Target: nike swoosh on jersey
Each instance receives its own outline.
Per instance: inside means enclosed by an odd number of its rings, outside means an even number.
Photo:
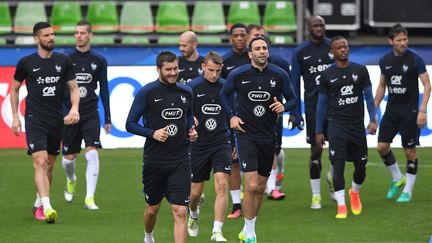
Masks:
[[[158,99],[154,99],[154,102],[158,102],[163,100],[165,98],[162,98]]]
[[[33,72],[36,72],[40,70],[42,68],[33,68]]]
[[[230,70],[236,67],[237,66],[231,66],[227,67],[227,70]]]
[[[307,59],[311,58],[311,54],[310,56],[305,56],[304,55],[303,60],[307,60]]]

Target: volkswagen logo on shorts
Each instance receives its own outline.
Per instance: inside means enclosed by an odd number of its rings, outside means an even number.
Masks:
[[[210,115],[218,115],[221,111],[221,106],[217,104],[205,104],[201,107],[201,111],[205,114]]]
[[[254,112],[255,116],[260,117],[262,117],[265,113],[266,112],[265,107],[261,105],[258,105],[254,107]]]
[[[169,120],[176,119],[180,119],[182,117],[183,113],[183,111],[179,108],[166,108],[168,109],[164,109],[161,113],[161,115],[164,119]]]
[[[80,98],[83,98],[87,96],[87,89],[84,87],[79,87],[79,92]]]
[[[270,93],[269,93],[265,91],[250,91],[248,94],[248,98],[252,101],[268,101],[270,98]]]
[[[206,120],[205,125],[208,130],[211,131],[215,130],[217,127],[217,123],[215,119],[211,118],[210,118]]]
[[[167,127],[168,136],[171,137],[175,136],[177,134],[178,130],[177,126],[174,124],[169,124]]]

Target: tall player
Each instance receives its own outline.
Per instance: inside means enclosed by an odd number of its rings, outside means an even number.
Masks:
[[[77,124],[65,126],[63,132],[63,151],[62,164],[67,176],[64,197],[68,203],[73,201],[77,178],[75,174],[77,152],[78,154],[81,150],[81,144],[83,139],[85,143],[85,157],[87,161],[86,176],[86,195],[84,203],[84,207],[91,210],[96,210],[100,208],[95,204],[94,199],[99,173],[99,157],[97,148],[101,148],[100,135],[100,121],[98,111],[98,98],[95,92],[98,86],[98,81],[100,88],[100,95],[104,109],[105,121],[105,133],[108,134],[111,129],[111,123],[108,86],[107,77],[107,63],[105,58],[91,50],[90,43],[92,36],[92,27],[89,22],[82,20],[75,26],[75,34],[76,48],[70,55],[75,69],[80,95],[80,105],[79,109],[82,120]],[[70,107],[69,102],[65,106]]]
[[[380,125],[378,140],[378,151],[384,163],[387,167],[392,177],[392,182],[386,197],[390,200],[395,197],[401,187],[405,184],[403,191],[396,201],[402,203],[411,201],[413,188],[415,183],[418,165],[418,160],[416,154],[416,146],[421,128],[425,126],[427,118],[426,115],[426,110],[431,90],[430,80],[423,59],[408,48],[408,32],[402,25],[396,24],[390,29],[388,38],[393,50],[382,57],[379,64],[381,71],[380,81],[376,92],[375,103],[376,108],[378,108],[383,97],[387,86],[389,96],[385,112]],[[390,145],[397,132],[400,132],[405,155],[407,160],[406,165],[406,177],[402,174],[396,161],[395,157],[390,148]],[[418,77],[421,80],[424,90],[420,105],[418,106],[419,98]]]
[[[54,223],[58,216],[57,211],[52,208],[49,196],[56,156],[59,154],[63,124],[76,124],[79,120],[79,94],[72,63],[68,56],[54,52],[54,33],[52,28],[47,22],[37,22],[33,28],[34,39],[38,46],[37,52],[20,59],[16,67],[10,94],[13,118],[12,125],[12,132],[18,137],[22,129],[19,117],[19,89],[25,79],[28,93],[26,100],[25,122],[28,153],[32,157],[35,173],[34,177],[37,193],[37,197],[34,205],[33,212],[37,220],[44,220],[48,223]],[[71,106],[68,114],[63,118],[62,104],[66,85],[69,89]]]
[[[333,56],[330,51],[330,40],[325,37],[325,22],[323,18],[319,16],[312,16],[308,21],[309,39],[297,47],[294,52],[292,58],[292,63],[291,76],[293,84],[298,96],[300,97],[300,77],[303,76],[304,86],[304,97],[306,120],[307,143],[310,143],[310,148],[309,171],[312,194],[311,209],[321,209],[321,198],[320,179],[322,166],[321,161],[322,149],[315,142],[315,118],[318,96],[318,89],[321,77],[321,73],[331,65],[334,61]],[[301,105],[299,104],[296,111],[292,111],[297,116],[301,116]],[[330,192],[333,192],[332,186],[330,183]],[[324,128],[324,134],[326,134],[326,128]],[[332,182],[331,177],[327,181]]]

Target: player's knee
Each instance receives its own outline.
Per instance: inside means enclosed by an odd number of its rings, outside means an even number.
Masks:
[[[66,160],[68,161],[72,161],[75,160],[76,156],[76,154],[66,154],[65,156],[65,153],[62,157]]]
[[[182,218],[186,219],[187,211],[187,207],[185,206],[176,205],[172,205],[172,209],[173,213],[176,218]]]
[[[407,173],[412,174],[417,174],[418,162],[418,160],[416,159],[414,160],[407,160],[407,165],[406,169]]]
[[[319,160],[321,159],[322,151],[323,151],[322,148],[320,148],[316,146],[312,146],[311,149],[311,154],[310,159],[313,160]]]
[[[160,207],[160,205],[149,205],[148,207],[147,205],[146,212],[145,212],[148,216],[152,217],[154,217],[158,214]]]
[[[381,157],[385,156],[386,155],[390,152],[391,152],[391,151],[388,144],[384,143],[378,143],[377,148],[377,150]]]

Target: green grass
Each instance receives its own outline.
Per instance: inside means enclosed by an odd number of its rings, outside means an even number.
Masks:
[[[35,221],[31,212],[35,195],[31,157],[25,155],[25,150],[0,150],[0,242],[143,242],[143,211],[145,204],[141,190],[141,149],[102,150],[100,177],[95,201],[102,209],[98,211],[88,211],[83,208],[85,192],[85,162],[82,155],[78,158],[77,171],[78,180],[76,197],[70,205],[63,198],[63,190],[65,183],[65,175],[59,161],[56,165],[51,193],[51,200],[54,207],[59,213],[59,220],[53,225]],[[309,210],[311,196],[308,175],[308,149],[286,149],[285,178],[283,190],[288,196],[284,201],[273,201],[265,200],[257,221],[256,230],[260,242],[426,242],[432,234],[432,148],[422,148],[417,151],[420,165],[412,202],[408,204],[399,204],[384,199],[390,182],[389,172],[385,169],[375,150],[370,150],[366,181],[361,191],[364,212],[359,216],[354,216],[349,212],[347,220],[338,220],[334,218],[336,211],[335,203],[329,199],[327,187],[323,180],[322,185],[323,208],[319,210]],[[206,200],[201,208],[199,238],[188,238],[188,242],[209,242],[213,223],[213,183],[209,183],[205,189]],[[172,230],[173,222],[169,205],[165,200],[159,215],[154,236],[157,242],[173,242]],[[237,241],[237,235],[243,224],[243,219],[226,219],[223,229],[224,235],[230,242]],[[405,160],[401,149],[393,149],[402,171],[405,171]],[[348,189],[351,182],[352,166],[347,163],[345,176]],[[324,159],[324,171],[328,171],[328,161]]]

